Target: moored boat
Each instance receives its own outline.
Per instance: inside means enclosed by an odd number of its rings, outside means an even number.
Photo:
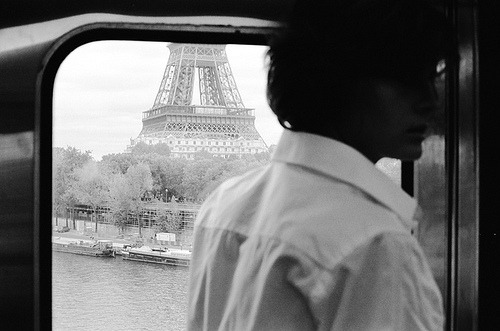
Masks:
[[[114,252],[115,250],[115,255],[122,255],[127,253],[127,250],[131,248],[131,244],[116,243],[114,242],[112,243],[113,247]]]
[[[63,252],[82,255],[101,257],[115,257],[115,252],[113,249],[113,244],[111,240],[99,240],[95,241],[81,240],[77,240],[65,239],[57,237],[52,237],[52,247],[53,251]]]
[[[189,267],[190,263],[191,256],[191,252],[186,250],[176,249],[153,249],[147,246],[143,246],[139,248],[132,248],[121,252],[124,260],[162,264],[174,266],[178,266]]]

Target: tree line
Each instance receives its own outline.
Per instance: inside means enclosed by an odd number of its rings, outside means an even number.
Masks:
[[[130,214],[135,216],[139,226],[139,234],[143,225],[140,216],[147,204],[152,201],[173,202],[189,202],[200,203],[220,184],[228,178],[242,174],[251,169],[268,163],[270,159],[268,152],[225,159],[216,157],[205,151],[198,151],[193,161],[182,158],[171,158],[167,144],[147,145],[139,142],[129,153],[108,154],[103,156],[101,161],[94,161],[90,151],[81,151],[73,147],[53,148],[53,207],[56,217],[66,208],[81,204],[89,206],[93,210],[92,216],[95,220],[95,230],[97,231],[96,210],[103,206],[108,207],[114,224],[122,230],[129,221]],[[159,213],[156,221],[158,230],[171,231],[179,225],[175,223],[176,218],[170,210]]]

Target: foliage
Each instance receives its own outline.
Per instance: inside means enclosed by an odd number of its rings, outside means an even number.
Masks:
[[[155,220],[155,224],[154,228],[156,233],[160,232],[177,233],[181,230],[182,224],[182,219],[179,214],[176,208],[170,210],[161,210],[158,214]]]
[[[125,175],[125,178],[128,191],[126,193],[129,199],[130,206],[130,210],[135,214],[139,227],[139,234],[141,237],[141,229],[143,225],[142,222],[141,215],[144,209],[146,202],[142,199],[146,193],[152,189],[152,182],[151,171],[148,165],[142,163],[130,167]]]
[[[209,152],[205,150],[201,150],[194,153],[194,158],[195,160],[208,159],[210,160],[214,158],[212,154],[212,153]]]
[[[106,177],[102,175],[97,163],[94,161],[88,161],[83,167],[75,170],[76,181],[71,186],[70,191],[73,197],[75,197],[77,201],[83,204],[88,205],[93,209],[93,217],[96,217],[96,211],[98,207],[103,205],[108,201],[109,195],[109,184]],[[95,231],[97,231],[97,218],[96,220],[95,227]]]
[[[139,142],[133,146],[131,152],[134,155],[155,154],[166,156],[170,156],[170,149],[167,143],[159,143],[150,145],[145,143],[146,142]]]
[[[188,163],[185,168],[182,179],[182,195],[186,197],[194,198],[198,198],[199,190],[203,188],[207,185],[207,179],[205,175],[208,169],[209,169],[217,165],[217,161],[212,159],[199,159]]]
[[[141,201],[141,199],[146,192],[152,188],[152,180],[150,167],[146,164],[141,163],[129,167],[125,175],[128,185],[129,193],[133,201]]]
[[[110,184],[109,195],[109,199],[108,203],[112,213],[115,225],[122,230],[128,221],[129,214],[134,214],[139,224],[139,232],[141,235],[142,221],[141,216],[146,203],[143,199],[147,192],[151,190],[152,186],[151,170],[147,164],[139,163],[128,168],[127,172],[124,174],[119,173],[114,175]]]
[[[175,159],[164,156],[152,154],[139,156],[138,158],[139,162],[149,165],[153,181],[152,194],[161,198],[162,201],[167,202],[167,197],[165,194],[168,192],[169,199],[173,195],[177,196],[181,195],[182,185],[182,178],[184,171],[184,169],[188,161],[184,159]]]
[[[114,175],[110,180],[109,199],[108,204],[114,221],[114,225],[118,227],[122,233],[128,221],[128,217],[131,208],[130,204],[130,200],[128,194],[128,184],[124,174],[119,173]]]
[[[256,167],[267,164],[270,158],[269,153],[264,153],[228,158],[218,158],[205,151],[200,151],[195,154],[194,160],[187,160],[183,158],[175,158],[159,153],[141,153],[137,152],[105,155],[99,163],[91,162],[90,152],[83,153],[71,147],[65,149],[54,149],[54,209],[59,205],[70,205],[79,202],[96,208],[104,204],[110,208],[110,213],[116,226],[123,230],[130,217],[135,217],[139,224],[141,232],[142,222],[141,216],[147,203],[145,196],[165,202],[170,201],[173,195],[182,201],[191,201],[200,203],[218,186],[224,181],[232,177],[240,175]],[[172,214],[158,216],[158,227],[174,230],[180,225],[175,223]]]
[[[137,164],[137,159],[134,155],[127,153],[122,153],[118,154],[112,154],[104,155],[102,158],[103,169],[106,169],[107,172],[111,174],[116,174],[118,173],[125,174],[130,166]]]
[[[60,148],[57,147],[53,149],[53,203],[54,211],[57,217],[58,213],[66,207],[73,205],[76,201],[70,189],[77,180],[74,171],[79,168],[92,159],[90,151],[82,152],[74,147]]]

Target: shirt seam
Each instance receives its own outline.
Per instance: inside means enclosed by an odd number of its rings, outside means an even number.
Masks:
[[[288,245],[299,252],[303,254],[321,268],[330,272],[334,272],[337,267],[349,256],[357,249],[366,244],[370,242],[376,237],[380,235],[386,234],[390,234],[412,238],[411,234],[402,231],[392,230],[383,230],[381,231],[376,231],[372,233],[368,236],[361,240],[357,242],[351,247],[347,253],[340,253],[341,257],[336,264],[334,268],[330,268],[321,263],[318,259],[312,256],[306,251],[302,249],[292,242],[290,242],[279,237],[263,234],[259,234],[259,237],[262,238],[270,239],[276,242],[281,243]],[[250,237],[246,234],[236,230],[237,229],[230,229],[218,227],[209,227],[203,226],[203,228],[208,229],[214,229],[222,231],[229,231],[236,234],[246,237],[245,242]]]
[[[409,232],[412,228],[409,221],[412,221],[410,220],[407,221],[405,217],[385,203],[384,201],[370,193],[361,186],[330,173],[325,172],[320,169],[301,163],[275,159],[271,162],[281,163],[281,164],[302,169],[310,173],[315,175],[324,177],[336,182],[341,183],[355,189],[359,192],[363,194],[365,198],[368,197],[376,202],[376,204],[383,207],[383,208],[396,215],[400,223],[406,228],[407,228]]]

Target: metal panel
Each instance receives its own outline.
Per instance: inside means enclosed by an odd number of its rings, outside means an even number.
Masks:
[[[461,1],[457,9],[457,25],[460,57],[461,57],[458,75],[458,97],[457,118],[456,175],[457,183],[455,204],[456,208],[456,245],[455,249],[456,279],[455,289],[456,293],[455,330],[477,330],[478,276],[478,242],[479,228],[478,207],[479,203],[478,188],[478,135],[477,76],[477,56],[476,33],[477,24],[476,17],[476,7],[473,1]]]
[[[55,0],[36,1],[24,0],[0,1],[0,28],[42,22],[66,17],[82,15],[90,13],[104,13],[143,17],[158,17],[162,18],[170,16],[218,16],[241,17],[250,17],[262,19],[278,20],[282,19],[284,14],[290,9],[293,0],[229,0],[225,1],[215,0],[117,0],[105,1],[97,0],[77,1]]]
[[[424,143],[424,153],[421,159],[415,163],[415,194],[424,211],[424,216],[419,225],[418,237],[430,262],[437,282],[443,294],[447,318],[446,329],[455,330],[477,330],[478,276],[478,206],[479,202],[478,189],[478,168],[477,73],[477,55],[475,30],[477,26],[475,2],[469,1],[449,1],[447,9],[457,29],[460,59],[457,63],[448,63],[449,73],[447,80],[447,88],[441,88],[439,92],[445,97],[445,103],[438,116],[435,134]]]
[[[34,279],[33,252],[34,245],[33,236],[33,132],[24,132],[13,134],[0,134],[0,298],[0,316],[3,330],[27,330],[32,329],[33,325]]]
[[[497,192],[500,186],[500,174],[498,164],[498,141],[500,124],[498,113],[500,106],[499,92],[500,88],[500,50],[499,46],[500,34],[500,7],[498,1],[479,1],[477,11],[479,24],[478,28],[479,78],[478,76],[480,94],[479,99],[480,104],[479,119],[479,166],[480,180],[479,185],[480,193],[479,215],[480,219],[479,238],[479,287],[478,292],[479,302],[478,327],[487,330],[494,326],[500,325],[499,305],[498,300],[500,296],[500,268],[498,268],[500,252],[500,223],[498,219],[499,201]]]
[[[0,30],[0,108],[2,115],[0,123],[0,249],[0,295],[3,299],[0,311],[4,328],[9,329],[50,329],[51,324],[50,287],[51,276],[50,253],[50,227],[43,225],[51,216],[51,125],[52,90],[54,77],[60,63],[69,52],[83,43],[104,38],[162,40],[168,35],[184,36],[199,42],[223,43],[248,41],[263,42],[266,28],[278,26],[267,21],[232,18],[213,19],[192,17],[157,18],[155,24],[147,24],[151,19],[136,17],[120,16],[117,23],[117,16],[109,15],[109,21],[114,23],[104,23],[82,26],[80,17],[64,19],[60,28],[54,28],[62,21],[41,23],[30,27],[23,26]],[[5,162],[6,149],[11,150],[9,134],[20,135],[23,141],[21,145],[30,147],[31,154],[26,158]],[[96,17],[101,17],[100,21],[107,21],[102,15],[83,17],[86,23],[96,22]]]

